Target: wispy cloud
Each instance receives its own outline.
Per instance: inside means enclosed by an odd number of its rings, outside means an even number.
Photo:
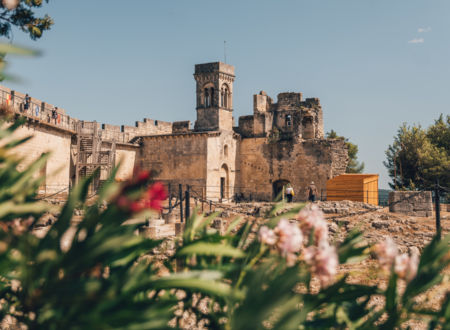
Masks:
[[[425,43],[423,42],[425,41],[424,38],[415,38],[413,39],[408,41],[408,43],[413,44]]]
[[[431,30],[431,27],[427,26],[429,27],[422,27],[418,28],[417,32],[420,33],[424,33],[431,32],[432,28]]]

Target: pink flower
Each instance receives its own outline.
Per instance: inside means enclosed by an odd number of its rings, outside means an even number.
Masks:
[[[277,240],[277,236],[275,235],[274,231],[270,229],[266,226],[261,226],[263,227],[260,227],[258,235],[259,241],[270,246],[275,244]]]
[[[318,248],[318,252],[316,256],[316,274],[319,278],[322,285],[328,285],[332,280],[337,273],[337,269],[339,264],[337,253],[335,247],[327,244],[323,244]]]
[[[313,205],[309,208],[303,208],[298,214],[297,218],[300,222],[300,226],[303,232],[304,236],[309,238],[312,231],[314,232],[314,242],[309,242],[310,244],[314,244],[318,246],[323,242],[328,241],[328,227],[323,215],[321,211],[316,205]]]
[[[310,246],[304,250],[303,254],[303,258],[307,264],[311,266],[311,270],[314,274],[318,276],[322,286],[326,286],[330,284],[334,277],[337,273],[337,269],[339,264],[338,257],[335,247],[331,246],[327,243],[324,242],[317,247],[315,246]]]
[[[416,276],[418,268],[419,261],[419,257],[417,253],[414,253],[410,256],[404,254],[400,255],[395,258],[395,267],[394,269],[399,278],[405,279],[408,283]]]
[[[274,231],[279,237],[278,241],[277,246],[280,251],[282,255],[286,257],[290,253],[299,252],[302,246],[303,240],[303,236],[300,230],[297,225],[291,223],[285,219],[281,219],[276,227]]]
[[[298,255],[294,253],[288,253],[286,256],[286,258],[287,266],[291,267],[295,265],[295,264],[298,259]]]
[[[408,282],[410,282],[417,274],[419,263],[420,262],[418,253],[413,253],[410,257],[408,265],[405,276],[405,280]]]
[[[307,264],[312,265],[314,265],[314,259],[317,252],[317,247],[315,246],[309,246],[303,250],[303,255],[302,253],[303,258]]]
[[[397,255],[395,258],[395,263],[394,270],[397,275],[401,278],[405,278],[409,262],[409,257],[407,254],[403,254],[401,255]]]
[[[397,247],[394,241],[389,237],[387,237],[384,242],[379,243],[374,246],[374,250],[376,254],[379,261],[381,267],[386,271],[390,271],[392,267],[396,260],[397,254]],[[404,262],[402,259],[398,262]]]

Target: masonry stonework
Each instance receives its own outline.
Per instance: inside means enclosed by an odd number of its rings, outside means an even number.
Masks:
[[[95,168],[100,168],[100,175],[96,182],[98,186],[109,174],[114,166],[120,163],[121,167],[116,175],[116,180],[125,180],[131,177],[136,167],[152,170],[155,178],[175,187],[180,184],[189,185],[193,193],[208,199],[219,200],[230,200],[237,197],[246,199],[273,200],[285,184],[291,183],[296,191],[295,200],[306,200],[306,187],[314,180],[320,191],[324,190],[328,179],[344,173],[348,160],[347,150],[344,141],[324,138],[322,108],[318,98],[303,98],[302,93],[287,92],[278,94],[276,102],[263,91],[253,96],[253,115],[239,117],[238,126],[234,126],[233,109],[233,85],[235,78],[234,66],[219,62],[196,65],[194,75],[196,83],[197,116],[193,130],[189,121],[167,122],[146,118],[132,126],[119,126],[84,121],[68,116],[65,111],[47,103],[33,98],[30,110],[24,111],[24,95],[0,86],[1,101],[26,118],[28,123],[18,131],[18,135],[34,134],[33,139],[17,149],[18,155],[27,155],[28,163],[49,149],[53,152],[45,170],[47,175],[44,189],[45,193],[56,192],[60,188],[68,188],[82,177],[91,174]],[[55,172],[55,168],[62,168],[61,172]]]
[[[394,212],[401,213],[413,216],[428,217],[432,216],[433,210],[432,195],[431,191],[393,191],[389,193],[389,211]]]

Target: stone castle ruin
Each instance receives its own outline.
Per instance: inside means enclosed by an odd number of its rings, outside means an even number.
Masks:
[[[238,126],[234,126],[233,109],[233,97],[234,67],[226,63],[216,62],[196,65],[194,76],[196,82],[197,116],[193,130],[189,121],[171,122],[149,119],[137,122],[134,127],[124,125],[118,126],[85,121],[70,117],[65,110],[32,98],[28,109],[24,109],[24,94],[0,86],[1,102],[10,106],[27,118],[26,124],[17,131],[19,136],[35,135],[33,139],[17,148],[17,153],[30,163],[46,151],[52,153],[41,174],[47,176],[39,191],[42,195],[64,194],[81,178],[100,168],[100,175],[95,180],[93,190],[97,189],[120,161],[121,166],[116,176],[116,180],[124,180],[132,176],[135,167],[152,170],[157,179],[174,187],[180,184],[189,185],[192,192],[212,200],[230,200],[237,196],[242,199],[262,200],[271,201],[287,183],[291,183],[296,193],[295,200],[306,200],[306,186],[313,180],[320,191],[325,191],[327,180],[345,172],[348,156],[344,141],[324,138],[322,108],[318,98],[303,98],[301,93],[280,93],[275,101],[262,91],[254,97],[253,115],[239,117]]]

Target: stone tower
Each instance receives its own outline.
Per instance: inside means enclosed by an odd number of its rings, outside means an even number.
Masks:
[[[195,124],[195,131],[232,131],[233,127],[232,104],[234,73],[234,66],[219,62],[209,63],[195,65],[195,70],[194,77],[196,81],[196,88],[197,104],[196,108],[197,114],[197,118]]]

